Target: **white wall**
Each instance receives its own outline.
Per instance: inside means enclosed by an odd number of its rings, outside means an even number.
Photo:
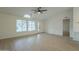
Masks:
[[[73,29],[74,35],[73,36],[74,40],[79,41],[79,7],[75,7],[74,9],[73,7]]]
[[[0,22],[0,28],[1,26],[1,20]],[[1,27],[0,30],[1,32]]]
[[[63,35],[63,21],[64,17],[69,17],[71,21],[70,24],[70,36],[72,37],[73,36],[72,27],[73,15],[73,9],[71,9],[69,10],[63,11],[56,14],[51,17],[53,18],[49,18],[46,23],[46,32],[50,34]]]
[[[17,33],[16,30],[16,20],[21,19],[21,18],[16,16],[5,14],[0,13],[0,39],[2,39],[12,37],[20,36],[24,35],[28,35],[33,34],[39,32],[37,30],[32,32],[25,32]],[[41,25],[40,29],[40,33],[41,32],[45,31],[43,29],[43,21],[39,20],[41,21],[39,21]],[[36,21],[38,20],[33,20]],[[2,29],[2,30],[1,31],[1,29]]]

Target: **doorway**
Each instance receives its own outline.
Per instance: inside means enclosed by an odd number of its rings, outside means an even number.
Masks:
[[[63,22],[63,36],[68,36],[69,38],[70,34],[70,19],[64,19]]]

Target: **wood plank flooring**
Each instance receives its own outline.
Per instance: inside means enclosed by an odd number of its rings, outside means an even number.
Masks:
[[[15,38],[6,39],[0,40],[0,50],[3,51],[79,51],[79,45],[74,43],[74,41],[72,41],[72,39],[68,37],[63,36],[65,37],[60,36],[47,34],[46,33],[43,33],[34,35],[30,36],[27,36]]]

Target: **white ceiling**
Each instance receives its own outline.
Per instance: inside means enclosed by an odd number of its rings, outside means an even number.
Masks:
[[[26,14],[31,14],[33,9],[36,9],[36,7],[0,7],[0,12],[3,13],[14,15],[19,16],[24,16]],[[70,9],[72,8],[68,7],[43,7],[43,9],[47,9],[49,11],[46,12],[47,16],[46,15],[42,15],[38,18],[42,19],[46,19],[48,17],[53,17],[51,16],[58,12],[59,12]]]

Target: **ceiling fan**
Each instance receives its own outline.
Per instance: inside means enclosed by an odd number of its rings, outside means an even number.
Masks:
[[[31,10],[35,13],[43,13],[47,11],[47,9],[43,9],[42,7],[39,7],[35,10]]]

